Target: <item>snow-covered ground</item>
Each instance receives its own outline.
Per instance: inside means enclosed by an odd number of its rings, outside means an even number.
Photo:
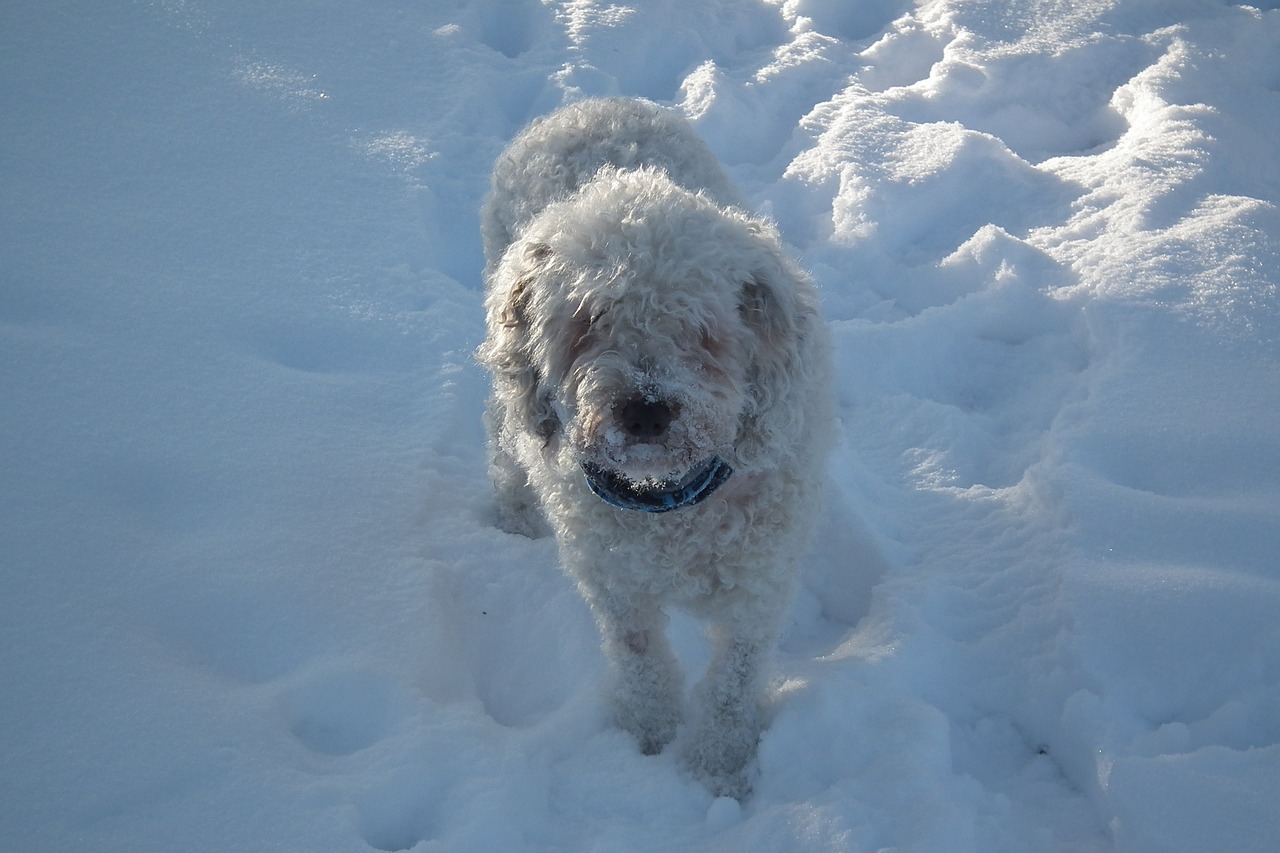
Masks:
[[[234,0],[40,1],[0,8],[0,496],[0,847],[15,851],[603,850],[1274,853],[1280,842],[1280,10],[1205,0],[635,0],[382,0],[376,3]],[[780,653],[752,798],[715,801],[666,754],[646,758],[609,722],[596,630],[545,540],[513,538],[494,529],[478,420],[487,383],[470,356],[481,335],[478,210],[491,160],[525,121],[577,96],[636,94],[681,108],[819,281],[836,341],[843,441],[831,465],[832,495]],[[694,670],[706,653],[695,622],[676,620],[676,646]]]

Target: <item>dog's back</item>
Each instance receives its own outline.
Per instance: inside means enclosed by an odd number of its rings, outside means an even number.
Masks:
[[[550,203],[573,194],[607,165],[626,170],[648,166],[663,170],[677,183],[693,191],[702,191],[721,206],[745,207],[743,199],[721,169],[713,154],[679,114],[651,102],[628,98],[604,98],[576,102],[533,122],[512,141],[495,163],[490,194],[481,211],[486,266],[491,269],[522,228]]]

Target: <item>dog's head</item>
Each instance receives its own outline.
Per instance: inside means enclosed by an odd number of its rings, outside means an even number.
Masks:
[[[786,257],[771,225],[678,186],[659,170],[604,171],[572,197],[547,207],[508,249],[491,274],[487,304],[489,336],[480,353],[520,429],[558,458],[585,467],[594,487],[627,482],[640,489],[695,488],[733,467],[757,467],[793,440],[801,414],[790,395],[798,369],[802,341],[815,319],[812,291],[801,273]]]

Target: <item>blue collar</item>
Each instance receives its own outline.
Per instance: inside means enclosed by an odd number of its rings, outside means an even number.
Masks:
[[[665,481],[647,485],[634,483],[622,475],[587,462],[582,463],[588,486],[599,497],[616,508],[652,513],[660,513],[692,506],[707,498],[728,481],[733,472],[732,468],[717,456],[713,457],[679,481]]]

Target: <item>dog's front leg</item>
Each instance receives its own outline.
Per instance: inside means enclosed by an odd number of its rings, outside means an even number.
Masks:
[[[741,799],[750,793],[751,786],[746,773],[747,766],[755,754],[760,731],[758,702],[762,686],[764,665],[777,636],[773,619],[768,618],[715,631],[713,657],[707,674],[695,691],[693,732],[684,755],[686,766],[716,794]]]
[[[613,680],[613,699],[619,724],[634,736],[644,754],[656,754],[674,739],[679,720],[683,675],[665,634],[667,617],[656,604],[646,602],[622,604],[615,598],[590,596],[602,637],[603,649],[611,668]]]

